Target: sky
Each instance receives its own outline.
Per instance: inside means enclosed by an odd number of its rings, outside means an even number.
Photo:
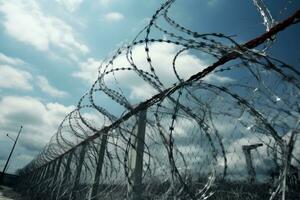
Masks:
[[[28,163],[42,148],[49,140],[66,114],[73,110],[76,106],[80,97],[91,87],[97,76],[97,70],[102,61],[121,45],[132,40],[135,36],[147,23],[155,11],[164,1],[157,0],[34,0],[0,0],[0,169],[3,168],[13,142],[6,136],[7,132],[11,137],[15,138],[20,126],[23,125],[23,130],[9,166],[9,172],[13,172]],[[219,32],[231,35],[236,35],[236,40],[242,43],[257,36],[265,31],[262,19],[251,0],[233,0],[229,3],[225,0],[178,0],[170,14],[174,19],[195,31],[204,32]],[[296,45],[300,43],[300,26],[295,26],[280,34],[278,41],[271,49],[272,54],[287,61],[291,64],[299,66],[300,58]],[[285,0],[274,1],[266,0],[265,2],[275,20],[279,21],[287,17],[300,7],[300,2],[295,0],[290,3]],[[153,94],[136,83],[130,83],[130,79],[125,76],[120,79],[130,84],[130,97],[138,103],[140,97],[146,98]],[[153,48],[157,59],[163,60],[176,53],[176,48],[171,45],[165,47],[154,43]],[[210,60],[206,59],[201,60],[190,54],[186,54],[182,65],[189,63],[197,65],[208,65]],[[162,66],[159,73],[168,80],[167,73]],[[182,72],[188,76],[197,71]],[[218,77],[214,78],[220,81],[229,81]],[[103,105],[109,104],[104,100]],[[122,64],[122,58],[118,62]]]

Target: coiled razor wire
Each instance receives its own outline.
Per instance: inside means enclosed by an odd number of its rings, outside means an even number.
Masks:
[[[295,67],[268,55],[268,49],[275,41],[275,34],[300,21],[300,10],[282,22],[275,22],[270,12],[261,0],[252,0],[262,16],[267,32],[244,44],[239,44],[232,37],[219,33],[199,33],[185,27],[174,20],[169,14],[176,1],[168,0],[156,11],[145,28],[141,30],[131,43],[120,48],[99,67],[97,79],[89,91],[81,97],[76,108],[65,117],[58,128],[57,132],[39,155],[19,172],[21,177],[18,189],[36,199],[138,199],[130,193],[136,189],[133,164],[139,152],[143,151],[142,172],[139,199],[277,199],[294,199],[299,197],[299,179],[295,176],[300,165],[299,137],[300,103],[300,70]],[[145,135],[142,144],[142,150],[138,147],[139,139],[137,133],[142,112],[147,113]],[[202,64],[200,58],[211,61],[212,65]],[[157,51],[170,50],[164,58]],[[184,57],[192,60],[191,64],[182,62]],[[142,95],[131,92],[138,87]],[[254,48],[260,45],[266,46],[261,50]]]

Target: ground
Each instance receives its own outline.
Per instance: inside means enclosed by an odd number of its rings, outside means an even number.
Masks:
[[[21,196],[13,191],[12,188],[0,185],[0,200],[21,200]]]

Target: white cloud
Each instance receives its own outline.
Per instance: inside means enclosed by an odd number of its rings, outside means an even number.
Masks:
[[[78,8],[82,2],[84,0],[56,0],[57,2],[61,4],[68,10],[72,12],[73,12],[78,9]]]
[[[58,97],[58,98],[67,96],[68,94],[67,92],[59,90],[50,84],[46,78],[42,76],[37,76],[36,80],[38,81],[36,83],[39,88],[44,92],[49,95],[53,97]]]
[[[107,5],[112,4],[110,3],[117,1],[115,0],[99,0],[99,2],[103,5]]]
[[[71,75],[73,76],[81,79],[88,82],[90,84],[91,84],[95,81],[98,76],[98,69],[101,63],[101,61],[98,61],[92,58],[89,58],[88,60],[79,64],[79,68],[80,68],[78,72],[75,72]]]
[[[152,65],[155,69],[156,74],[165,86],[165,87],[169,87],[178,81],[173,70],[173,64],[172,66],[173,59],[176,54],[180,49],[179,47],[173,44],[153,43],[149,45],[151,60]],[[140,99],[140,100],[148,98],[156,93],[148,84],[134,73],[131,71],[124,70],[126,71],[120,71],[115,73],[113,78],[112,74],[106,76],[105,80],[108,85],[113,88],[116,83],[115,78],[122,89],[130,91],[129,99]],[[180,77],[181,78],[186,79],[198,72],[202,70],[210,64],[207,60],[200,59],[199,57],[195,55],[190,52],[185,52],[178,56],[176,63],[176,70]],[[133,48],[132,55],[135,63],[138,68],[147,72],[152,73],[146,59],[145,46],[143,45],[139,45]],[[224,77],[214,74],[210,74],[202,80],[212,83],[227,83],[233,81],[230,77]],[[126,56],[123,54],[113,61],[114,67],[131,67],[127,60]]]
[[[4,63],[12,65],[17,65],[24,64],[24,60],[23,62],[21,59],[9,57],[1,53],[0,54],[0,63]]]
[[[124,17],[121,13],[117,12],[112,12],[108,13],[104,15],[104,20],[108,22],[118,22],[124,19]]]
[[[34,78],[35,80],[35,85],[40,88],[43,92],[53,97],[58,97],[58,98],[67,96],[68,94],[67,92],[59,90],[50,84],[46,77],[41,76],[33,77],[32,74],[27,71],[22,70],[17,68],[16,65],[22,65],[19,67],[23,67],[22,66],[25,62],[20,59],[16,58],[9,57],[1,53],[0,54],[0,88],[12,89],[31,90],[33,89],[33,85],[32,82]]]
[[[123,89],[129,92],[128,99],[135,100],[142,100],[151,97],[158,92],[143,80],[133,71],[123,70],[114,73],[114,77],[111,72],[111,74],[105,76],[105,83],[112,89],[116,89],[116,84],[115,80],[117,80],[117,84]],[[166,87],[169,87],[178,81],[173,70],[172,62],[174,57],[180,48],[173,44],[152,43],[149,47],[152,63],[160,80],[161,80]],[[178,58],[176,62],[176,69],[180,77],[185,79],[202,70],[209,65],[208,61],[203,60],[189,52],[183,52]],[[79,78],[91,84],[96,80],[98,73],[98,69],[102,61],[98,61],[90,57],[86,62],[81,63],[79,66],[79,71],[72,74],[72,76]],[[133,59],[138,68],[151,73],[149,66],[146,60],[146,54],[144,49],[144,45],[137,45],[133,50]],[[209,74],[204,80],[211,83],[226,83],[235,81],[229,77],[225,77],[214,74]],[[114,68],[131,67],[127,60],[126,55],[122,54],[114,60]]]
[[[36,1],[30,0],[13,0],[9,1],[5,1],[0,3],[0,11],[3,15],[3,22],[2,20],[6,33],[15,39],[30,45],[41,51],[49,51],[52,46],[68,51],[72,51],[77,50],[82,53],[86,53],[89,51],[88,47],[78,42],[75,38],[74,33],[71,26],[70,26],[63,21],[56,17],[48,16],[44,14],[39,6]]]
[[[212,83],[227,83],[235,81],[232,78],[228,77],[221,76],[211,73],[213,74],[211,74],[203,79],[205,80]]]
[[[75,106],[66,106],[56,103],[45,103],[41,102],[38,98],[27,96],[4,96],[0,101],[0,107],[1,111],[0,116],[0,120],[1,124],[6,124],[2,127],[8,129],[15,127],[15,124],[22,124],[24,127],[24,131],[28,131],[23,135],[31,136],[35,137],[28,137],[39,141],[37,142],[44,144],[49,140],[66,114],[73,110]]]
[[[143,83],[139,85],[134,85],[130,86],[131,92],[129,98],[132,99],[143,99],[149,98],[156,94],[158,92],[155,89],[148,84],[147,83]]]
[[[32,90],[32,86],[30,82],[32,79],[32,78],[31,74],[25,71],[18,69],[16,69],[8,65],[1,65],[0,63],[0,88],[8,88],[26,90]]]
[[[21,125],[23,125],[23,130],[17,147],[14,154],[19,155],[24,158],[22,162],[16,161],[18,165],[13,168],[20,167],[26,164],[33,155],[40,151],[43,146],[49,141],[51,137],[56,131],[63,118],[76,107],[72,106],[65,106],[61,104],[53,102],[49,103],[45,103],[38,99],[33,97],[27,96],[5,96],[0,99],[0,118],[1,130],[5,133],[11,133],[12,137],[14,134]],[[0,141],[4,141],[6,136],[4,134],[0,134]],[[2,142],[1,145],[6,145]],[[20,151],[23,149],[25,151]]]

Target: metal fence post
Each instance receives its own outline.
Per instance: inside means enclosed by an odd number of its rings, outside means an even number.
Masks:
[[[51,183],[52,191],[51,195],[51,199],[55,199],[52,197],[54,197],[56,185],[55,182],[56,182],[59,175],[61,165],[62,161],[62,157],[59,157],[58,160],[56,160],[57,163],[55,167],[54,166],[55,171],[54,169],[54,175],[53,179]],[[59,191],[59,187],[57,191],[58,193]]]
[[[66,166],[63,177],[63,184],[68,180],[70,173],[70,167],[73,156],[73,152],[70,152],[68,157],[67,160]]]
[[[40,181],[42,182],[47,179],[51,170],[50,167],[51,169],[51,163],[48,163],[45,167],[45,169],[43,175],[44,176],[42,176]]]
[[[77,196],[76,190],[78,189],[80,178],[81,173],[84,160],[86,151],[87,143],[84,143],[81,148],[80,154],[79,157],[78,164],[76,168],[74,184],[73,189],[71,195],[71,200],[76,200],[76,196]]]
[[[35,171],[30,174],[32,174],[30,178],[30,182],[29,180],[30,184],[31,185],[32,185],[36,183],[40,175],[40,171],[38,170]]]
[[[242,148],[243,151],[245,156],[246,164],[248,172],[248,178],[250,183],[251,183],[255,182],[256,174],[252,161],[251,150],[253,150],[261,146],[263,146],[263,144],[259,143],[260,144],[247,145],[243,145]]]
[[[23,180],[21,184],[28,187],[27,188],[25,191],[28,192],[30,192],[32,187],[36,185],[38,182],[40,173],[40,169],[37,170],[33,172],[28,173],[30,174],[25,175],[25,177],[22,177]]]
[[[64,171],[61,183],[59,186],[57,194],[57,196],[59,196],[61,192],[61,188],[64,187],[64,186],[69,179],[70,171],[70,167],[73,156],[73,152],[71,152],[73,151],[69,152],[69,154],[67,158],[66,166]]]
[[[105,152],[107,144],[108,134],[106,133],[105,132],[102,136],[102,138],[100,148],[98,155],[98,160],[96,170],[93,186],[92,191],[92,199],[96,197],[98,191],[100,178],[102,170],[103,163],[104,161]]]
[[[52,184],[56,184],[55,183],[58,177],[61,165],[62,159],[62,157],[60,157],[57,162],[57,164],[55,168],[53,182],[52,180]]]
[[[47,166],[40,168],[39,169],[40,173],[39,171],[39,176],[37,177],[36,184],[40,183],[45,175]]]
[[[51,161],[50,166],[51,166],[50,169],[49,173],[47,178],[50,179],[54,177],[54,176],[56,165],[57,160],[53,160],[55,161]],[[52,184],[52,181],[51,182]]]
[[[144,146],[145,140],[146,118],[147,111],[143,110],[139,112],[138,127],[137,131],[133,137],[135,149],[132,149],[129,161],[129,167],[131,171],[132,169],[132,173],[130,176],[131,182],[133,183],[128,185],[128,198],[131,200],[141,200],[142,198],[142,180],[143,164],[143,160]]]

